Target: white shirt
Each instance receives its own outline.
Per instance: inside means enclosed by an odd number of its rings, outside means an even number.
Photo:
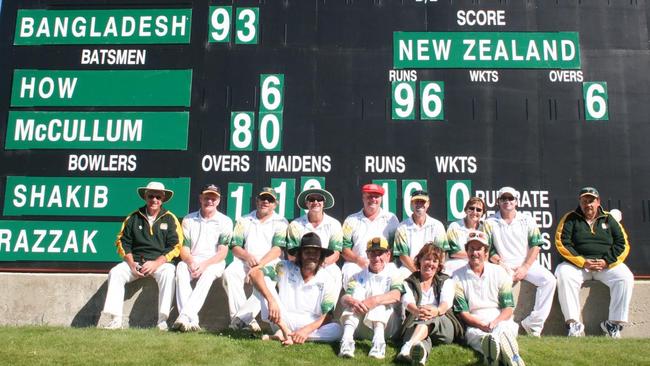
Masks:
[[[484,272],[480,277],[467,265],[456,270],[453,277],[456,284],[455,298],[456,304],[466,304],[467,307],[460,306],[460,308],[455,305],[454,311],[469,311],[469,313],[478,317],[484,321],[491,321],[497,317],[503,308],[508,307],[514,307],[514,302],[512,296],[512,278],[507,273],[503,267],[485,261]]]
[[[339,221],[328,215],[325,213],[322,221],[316,228],[308,220],[307,215],[304,215],[294,220],[289,224],[287,232],[287,249],[291,249],[300,245],[300,241],[303,235],[309,232],[315,232],[320,238],[322,247],[330,249],[334,251],[342,251],[342,227]]]
[[[444,226],[440,221],[427,215],[423,226],[418,226],[411,217],[403,221],[396,229],[393,254],[396,256],[406,255],[413,259],[420,251],[426,242],[433,242],[437,246],[446,251],[448,247],[446,233]]]
[[[380,211],[375,219],[371,221],[364,215],[363,210],[348,216],[343,223],[343,247],[352,249],[355,254],[363,258],[367,258],[366,251],[368,241],[373,238],[382,236],[388,240],[392,245],[394,234],[399,222],[396,216],[389,211],[385,211],[380,209]]]
[[[220,212],[216,212],[211,218],[207,219],[200,215],[200,210],[189,214],[182,220],[182,226],[185,239],[184,245],[190,248],[191,254],[199,260],[206,260],[216,254],[218,245],[222,245],[229,246],[233,230],[233,224],[231,219]]]
[[[511,267],[518,267],[523,263],[530,247],[542,245],[543,243],[538,225],[534,219],[530,216],[517,211],[514,218],[509,225],[501,216],[500,211],[486,220],[485,229],[492,244],[501,258],[501,260]]]
[[[419,305],[430,305],[436,307],[445,302],[450,308],[453,304],[455,293],[455,283],[453,279],[449,278],[443,284],[440,295],[440,301],[438,302],[433,291],[433,285],[426,291],[421,291],[422,297]],[[402,296],[401,301],[405,309],[408,304],[414,304],[416,303],[414,294],[409,285],[405,285],[405,292]]]
[[[282,248],[286,247],[286,230],[289,222],[282,216],[274,212],[270,218],[268,218],[263,222],[258,219],[256,215],[256,210],[252,212],[238,219],[234,227],[231,243],[231,247],[236,246],[241,246],[258,260],[259,260],[270,251],[273,246],[278,246]]]
[[[402,278],[397,267],[389,263],[387,263],[382,271],[378,273],[373,273],[367,268],[356,274],[347,282],[345,292],[349,295],[363,293],[365,292],[365,298],[378,295],[386,294],[392,290],[396,289],[402,292],[404,286]]]

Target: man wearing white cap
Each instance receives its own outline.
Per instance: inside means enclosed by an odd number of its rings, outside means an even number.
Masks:
[[[392,245],[396,229],[399,224],[397,217],[392,213],[381,208],[382,198],[385,192],[382,186],[375,184],[365,184],[361,190],[362,194],[363,210],[348,216],[343,223],[343,246],[342,255],[346,261],[342,268],[343,284],[345,286],[351,277],[368,266],[368,258],[366,252],[366,247],[368,240],[377,237],[383,237],[387,239],[391,247]]]
[[[550,271],[538,263],[537,258],[543,242],[539,228],[534,218],[517,211],[518,193],[513,187],[502,187],[497,194],[499,211],[487,219],[484,228],[493,247],[491,253],[490,262],[504,266],[512,275],[512,281],[516,283],[524,279],[536,287],[535,302],[531,314],[522,320],[520,324],[528,335],[537,337],[541,336],[544,324],[551,310],[556,284],[556,279]]]
[[[485,364],[492,366],[503,364],[507,366],[523,366],[524,362],[519,353],[519,349],[516,337],[518,326],[513,320],[514,304],[512,293],[512,279],[503,267],[488,262],[489,246],[487,235],[483,232],[470,229],[465,247],[468,254],[468,264],[456,270],[453,277],[456,284],[454,304],[454,312],[458,313],[467,327],[465,333],[467,344],[475,350],[483,354]]]
[[[179,315],[173,327],[183,332],[200,330],[198,313],[202,307],[214,280],[223,274],[225,267],[225,261],[232,234],[233,226],[232,219],[217,211],[221,195],[220,188],[212,183],[203,187],[199,196],[200,210],[189,214],[183,219],[182,224],[185,240],[180,252],[181,262],[177,264],[176,275],[176,297]],[[194,281],[194,289],[191,288]]]
[[[569,329],[568,336],[584,336],[584,325],[580,322],[581,312],[579,294],[582,283],[586,280],[599,280],[610,288],[609,318],[600,324],[606,335],[615,338],[620,338],[623,325],[628,321],[629,309],[633,290],[634,280],[633,274],[623,262],[629,254],[630,246],[624,226],[609,213],[601,208],[599,192],[594,187],[583,187],[579,193],[579,207],[563,216],[557,227],[555,245],[564,262],[558,265],[555,272],[558,280],[558,297],[565,320]]]
[[[103,312],[110,315],[112,319],[104,328],[109,329],[120,329],[122,325],[122,319],[125,284],[148,276],[154,277],[159,286],[158,309],[158,320],[157,327],[165,332],[168,328],[167,321],[170,311],[174,290],[174,279],[175,267],[170,262],[173,258],[177,257],[183,244],[183,235],[180,223],[174,214],[162,207],[163,203],[169,201],[173,195],[173,191],[166,189],[162,183],[156,182],[149,182],[146,187],[140,187],[137,191],[141,198],[145,200],[146,205],[133,212],[124,220],[116,242],[117,250],[123,261],[110,270],[108,278],[108,288]]]
[[[300,245],[300,241],[303,235],[309,232],[316,232],[320,238],[323,247],[331,250],[333,254],[324,259],[323,266],[332,276],[336,285],[335,290],[339,291],[341,287],[341,271],[337,264],[342,248],[342,228],[340,222],[323,211],[334,206],[334,199],[331,193],[323,189],[318,188],[306,189],[298,195],[297,200],[298,207],[304,210],[308,210],[306,214],[292,221],[289,225],[287,232],[287,250],[291,250]]]
[[[440,221],[428,215],[427,211],[430,205],[430,199],[428,193],[422,190],[416,190],[411,193],[411,207],[413,211],[412,215],[401,223],[396,230],[393,251],[393,255],[400,258],[401,263],[400,272],[403,278],[407,278],[411,273],[417,271],[414,259],[425,244],[431,242],[445,251],[449,251],[446,233],[444,226]]]
[[[235,225],[230,245],[233,255],[233,262],[226,268],[222,279],[224,288],[227,292],[231,320],[230,327],[234,329],[243,329],[247,328],[256,331],[260,330],[255,318],[262,308],[258,298],[253,295],[247,296],[244,288],[250,269],[261,268],[267,265],[273,265],[278,262],[283,249],[286,245],[286,231],[289,223],[284,217],[274,212],[277,204],[277,193],[271,187],[264,187],[258,194],[256,200],[256,210],[238,219]],[[275,286],[269,282],[269,286]]]

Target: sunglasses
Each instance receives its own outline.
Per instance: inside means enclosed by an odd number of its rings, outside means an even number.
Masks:
[[[483,209],[478,207],[477,207],[472,206],[467,208],[468,211],[472,211],[479,212],[479,213],[483,211]]]
[[[274,198],[268,195],[265,195],[258,198],[261,201],[266,201],[270,203],[274,203],[277,201]]]
[[[471,232],[468,234],[468,238],[471,239],[476,238],[487,239],[487,237],[485,233],[481,232]]]
[[[324,198],[319,196],[312,196],[305,199],[309,202],[323,202],[324,200]]]
[[[515,201],[515,197],[509,196],[505,196],[507,197],[500,197],[499,200],[501,202]]]
[[[158,200],[162,200],[162,196],[160,195],[156,195],[150,194],[146,196],[148,197],[146,198],[150,199],[154,199],[154,198]]]

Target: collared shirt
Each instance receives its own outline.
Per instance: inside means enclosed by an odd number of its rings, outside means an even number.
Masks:
[[[402,277],[398,269],[390,263],[386,263],[383,270],[378,273],[371,272],[368,267],[351,277],[345,288],[345,293],[351,295],[360,289],[364,290],[366,294],[366,298],[372,296],[385,294],[393,290],[398,290],[401,294],[405,291]]]
[[[275,246],[283,248],[286,246],[286,232],[288,225],[288,221],[282,216],[274,212],[270,218],[268,218],[263,222],[258,219],[255,210],[250,213],[238,219],[234,228],[230,247],[239,246],[245,249],[259,260]]]
[[[224,214],[217,212],[210,218],[201,217],[200,210],[189,214],[183,219],[182,224],[183,231],[185,238],[184,246],[190,248],[191,254],[195,257],[202,260],[208,259],[216,254],[218,245],[223,245],[228,246],[231,240],[233,228],[232,220]]]
[[[277,282],[279,299],[288,312],[287,317],[295,316],[299,318],[306,316],[314,320],[327,313],[333,310],[335,303],[338,299],[338,287],[333,286],[333,280],[330,274],[326,270],[320,269],[308,282],[304,282],[300,267],[293,262],[287,260],[283,260],[272,266],[267,266],[262,269],[263,273],[268,277]]]
[[[503,267],[485,261],[483,274],[479,276],[467,265],[454,272],[453,278],[456,284],[454,307],[454,312],[468,312],[473,315],[477,316],[484,321],[491,321],[498,315],[502,309],[509,307],[514,307],[514,301],[512,293],[512,278],[507,273]]]
[[[315,232],[320,238],[322,246],[331,250],[340,252],[342,249],[342,238],[343,236],[342,227],[339,221],[328,215],[325,213],[322,221],[316,228],[308,220],[307,215],[304,215],[292,221],[289,225],[287,232],[287,249],[291,249],[299,246],[302,236],[309,232]]]
[[[362,210],[347,217],[343,224],[343,248],[351,248],[355,254],[367,259],[366,251],[368,239],[381,236],[385,237],[392,246],[394,235],[399,222],[396,216],[390,212],[380,209],[379,213],[375,219],[371,221],[364,214]]]
[[[447,230],[447,236],[449,247],[448,253],[451,255],[465,250],[465,245],[467,242],[467,237],[470,229],[466,227],[464,219],[460,219],[450,224]],[[484,222],[481,220],[478,225],[478,231],[484,231]]]
[[[434,286],[432,286],[426,291],[421,291],[422,297],[419,305],[430,305],[436,307],[445,302],[449,307],[453,307],[455,292],[455,281],[451,278],[444,281],[440,294],[440,302],[436,297],[434,291]],[[402,297],[401,301],[405,309],[408,304],[416,304],[414,293],[409,286],[405,286],[405,292]]]
[[[534,218],[518,211],[510,224],[509,224],[501,217],[500,211],[486,220],[485,229],[491,245],[505,263],[513,267],[519,266],[524,262],[529,248],[536,246],[541,246],[543,242],[539,228]],[[494,255],[494,250],[490,252]]]
[[[413,259],[420,251],[424,244],[431,241],[437,246],[446,251],[448,250],[447,238],[444,226],[441,222],[427,215],[423,226],[418,226],[411,217],[405,220],[397,227],[395,235],[395,241],[393,251],[393,256],[409,256]]]

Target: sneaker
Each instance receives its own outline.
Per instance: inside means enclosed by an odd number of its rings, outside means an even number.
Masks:
[[[247,324],[243,322],[240,318],[236,317],[234,317],[231,321],[229,325],[229,328],[232,330],[243,330],[246,326]]]
[[[571,337],[581,337],[585,336],[584,327],[585,326],[581,323],[576,321],[577,322],[572,322],[568,324],[568,328],[569,328],[568,332],[568,336]]]
[[[198,323],[194,322],[190,322],[186,328],[185,332],[198,332],[202,331],[202,329]]]
[[[411,357],[410,355],[411,349],[413,345],[408,341],[402,345],[400,351],[396,357],[396,361],[399,362],[410,363],[411,361]]]
[[[496,339],[492,334],[488,334],[483,337],[481,341],[481,348],[483,355],[484,364],[488,366],[499,366],[500,350],[499,343]]]
[[[519,354],[518,344],[515,338],[511,333],[507,332],[502,332],[499,337],[499,343],[502,362],[507,366],[526,366],[523,360]]]
[[[355,347],[355,343],[354,340],[348,341],[346,341],[342,340],[340,344],[340,350],[338,355],[339,357],[350,358],[354,358]]]
[[[368,354],[369,357],[377,359],[384,359],[385,357],[385,351],[386,345],[383,341],[382,343],[376,342],[378,343],[373,343],[371,348]]]
[[[257,333],[262,331],[260,326],[258,322],[254,319],[246,326],[247,327],[245,329],[249,330],[252,332],[253,332]]]
[[[612,338],[621,338],[621,333],[622,327],[620,324],[614,323],[608,320],[607,320],[600,323],[600,326],[606,335]]]
[[[156,326],[160,331],[168,331],[168,325],[166,320],[162,320],[164,321],[159,321]]]
[[[525,330],[526,334],[533,337],[537,337],[537,338],[541,337],[541,332],[533,329],[527,321],[528,318],[524,318],[520,323],[521,327]]]
[[[427,358],[427,352],[422,343],[420,342],[419,342],[411,348],[410,355],[412,365],[416,365],[423,366],[426,364]]]
[[[101,328],[105,329],[112,330],[122,329],[122,318],[120,317],[113,317],[110,322],[106,325]]]

